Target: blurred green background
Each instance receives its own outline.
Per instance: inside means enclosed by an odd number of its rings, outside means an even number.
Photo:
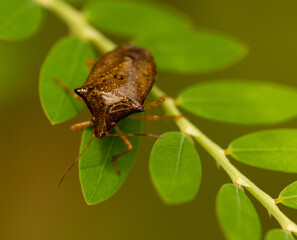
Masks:
[[[215,214],[215,200],[217,192],[222,184],[230,181],[226,174],[217,168],[214,160],[202,149],[197,146],[202,160],[203,173],[202,184],[197,197],[193,202],[179,206],[167,206],[162,203],[152,186],[148,171],[149,153],[154,141],[153,139],[143,139],[140,154],[132,171],[124,185],[118,193],[107,201],[95,206],[87,206],[84,201],[78,179],[77,168],[71,172],[61,187],[57,188],[56,183],[65,168],[77,155],[80,142],[80,133],[70,132],[69,126],[88,117],[87,111],[71,121],[52,127],[44,114],[40,105],[38,93],[38,78],[40,67],[51,46],[62,36],[68,32],[64,24],[54,16],[48,13],[42,29],[33,37],[21,42],[8,42],[0,41],[1,117],[1,154],[0,185],[2,192],[0,202],[1,213],[0,222],[0,239],[150,239],[223,239]],[[195,76],[187,76],[159,73],[158,85],[173,97],[185,86],[201,81],[220,78],[237,78],[272,81],[297,86],[297,70],[296,65],[297,47],[296,14],[297,2],[293,0],[276,1],[210,0],[186,0],[180,1],[160,0],[178,8],[195,20],[197,26],[214,30],[235,36],[245,41],[250,46],[250,54],[241,62],[225,70],[214,73]],[[262,170],[234,162],[237,167],[260,187],[275,198],[283,187],[296,180],[296,174],[288,174]],[[189,116],[192,121],[210,137],[224,148],[235,137],[264,128],[258,127],[230,125]],[[279,225],[258,202],[252,199],[260,216],[264,232]],[[146,132],[160,134],[177,128],[169,121],[146,123]],[[265,128],[296,127],[297,120]],[[295,211],[280,206],[283,211],[296,222],[297,216]]]

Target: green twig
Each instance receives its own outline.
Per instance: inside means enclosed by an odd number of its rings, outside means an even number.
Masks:
[[[233,182],[235,184],[241,187],[245,187],[276,219],[285,231],[297,233],[297,225],[293,222],[285,215],[284,215],[276,205],[274,199],[259,188],[236,168],[229,161],[224,150],[205,135],[195,126],[188,120],[184,117],[174,120],[181,131],[193,137],[217,162],[227,173]],[[116,45],[88,23],[80,11],[78,11],[66,3],[60,0],[34,0],[39,4],[55,13],[57,15],[69,26],[72,33],[83,39],[90,41],[100,50],[104,52],[107,52],[115,48]],[[163,105],[166,112],[171,115],[181,115],[181,111],[176,107],[174,99],[167,97]],[[151,92],[156,98],[163,97],[167,95],[155,86]]]
[[[285,215],[284,215],[276,205],[274,199],[267,194],[259,188],[236,168],[234,167],[226,156],[225,151],[211,140],[189,121],[185,118],[181,118],[175,120],[180,130],[185,133],[190,135],[208,152],[227,173],[231,179],[234,184],[245,187],[268,211],[268,212],[272,214],[282,227],[285,231],[297,233],[297,225],[293,222]],[[167,98],[163,105],[167,113],[171,115],[180,115],[181,113],[176,107],[173,99]],[[154,87],[152,91],[156,98],[161,97],[166,95],[161,90],[156,87]]]

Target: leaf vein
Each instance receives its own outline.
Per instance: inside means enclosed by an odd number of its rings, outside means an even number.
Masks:
[[[282,195],[281,200],[286,199],[290,199],[297,198],[297,195],[294,195],[290,196],[283,196]]]
[[[230,148],[231,152],[297,152],[297,148],[248,148],[242,149]]]
[[[178,153],[177,161],[175,171],[173,180],[172,184],[172,188],[173,190],[176,184],[176,179],[178,174],[178,170],[180,166],[181,159],[181,155],[184,143],[185,136],[183,134],[181,137],[179,150]]]
[[[100,180],[102,179],[103,173],[105,169],[105,167],[107,163],[108,159],[110,159],[111,152],[115,141],[116,137],[113,137],[112,141],[111,141],[109,149],[104,162],[103,165],[102,169],[96,183],[93,191],[91,195],[91,200],[93,201],[95,194],[99,185]]]

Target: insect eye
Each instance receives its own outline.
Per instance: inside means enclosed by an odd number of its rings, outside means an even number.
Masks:
[[[95,117],[92,117],[91,120],[93,123],[97,120],[96,119]]]
[[[111,122],[111,127],[115,127],[116,126],[116,122]]]

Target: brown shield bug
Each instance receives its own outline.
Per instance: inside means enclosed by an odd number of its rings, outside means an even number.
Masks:
[[[147,105],[143,105],[146,98],[155,82],[156,76],[156,65],[152,55],[148,50],[132,45],[124,45],[102,56],[94,65],[88,62],[91,72],[87,80],[83,86],[74,90],[74,93],[58,79],[55,79],[56,82],[76,99],[86,103],[92,115],[91,121],[76,124],[70,127],[74,130],[82,129],[89,126],[94,125],[94,132],[92,138],[86,147],[65,171],[58,184],[60,184],[68,172],[78,161],[80,157],[90,144],[94,137],[100,139],[106,136],[119,136],[127,146],[128,150],[113,156],[112,160],[116,170],[119,174],[121,172],[116,163],[116,159],[130,152],[133,147],[127,136],[144,136],[159,137],[151,134],[124,134],[115,124],[133,113],[142,112],[146,109],[160,105],[164,102],[164,98],[159,99]],[[137,116],[133,119],[156,120],[163,118],[174,118],[177,116],[160,116],[155,115],[151,116]],[[110,134],[111,128],[115,128],[117,134]]]

